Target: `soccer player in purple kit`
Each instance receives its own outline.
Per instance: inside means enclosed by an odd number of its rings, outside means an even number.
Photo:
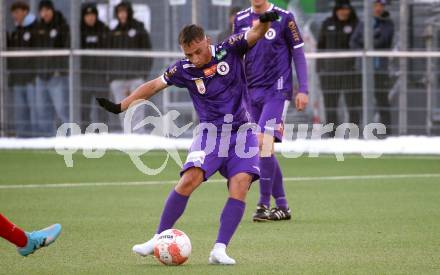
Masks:
[[[260,148],[260,197],[256,211],[253,216],[253,221],[275,221],[291,219],[291,211],[288,206],[284,189],[282,173],[274,153],[274,142],[281,142],[283,133],[283,117],[286,111],[287,104],[293,97],[293,84],[292,61],[293,60],[299,84],[299,92],[296,96],[295,101],[296,109],[300,111],[304,110],[308,103],[307,65],[303,48],[304,43],[294,17],[292,13],[276,7],[267,0],[251,0],[251,7],[238,13],[234,21],[234,33],[240,33],[250,29],[264,12],[276,11],[279,15],[279,19],[271,24],[271,28],[265,33],[265,38],[260,40],[253,48],[248,51],[245,57],[245,70],[250,98],[249,107],[253,120],[259,125],[261,132],[258,137]],[[271,194],[275,199],[276,207],[270,209]]]
[[[196,25],[191,25],[184,27],[179,36],[179,43],[184,53],[187,58],[176,62],[166,70],[165,74],[140,86],[129,96],[120,103],[116,104],[104,98],[98,98],[98,103],[107,110],[117,114],[127,110],[131,106],[140,100],[147,99],[169,86],[173,85],[187,88],[199,117],[200,122],[216,126],[214,134],[215,148],[210,152],[207,148],[201,149],[203,143],[209,143],[211,133],[202,130],[195,138],[182,171],[180,180],[167,198],[155,236],[145,243],[133,246],[133,251],[142,256],[153,255],[154,242],[158,235],[165,230],[172,228],[184,211],[190,195],[203,182],[218,171],[228,180],[229,197],[220,217],[220,225],[216,242],[209,256],[209,264],[235,265],[235,260],[226,255],[226,248],[241,220],[244,213],[246,195],[252,182],[259,178],[258,140],[253,130],[240,132],[242,126],[248,127],[249,119],[246,107],[247,89],[242,56],[262,38],[270,26],[271,22],[278,19],[278,14],[273,11],[262,14],[256,24],[248,31],[231,36],[228,40],[215,46],[211,45],[202,28]],[[237,152],[239,147],[246,148],[255,148],[255,155],[246,157]],[[222,145],[225,132],[230,134],[230,141],[225,149]]]

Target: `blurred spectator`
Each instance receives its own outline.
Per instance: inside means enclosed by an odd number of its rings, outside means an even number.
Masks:
[[[227,39],[228,37],[232,35],[233,31],[233,27],[234,19],[236,14],[241,11],[241,8],[239,7],[232,7],[229,12],[229,19],[227,28],[220,33],[217,37],[217,40],[219,43]]]
[[[110,64],[110,76],[111,80],[110,89],[115,101],[120,102],[139,86],[144,83],[148,76],[152,63],[152,58],[126,57],[112,57]],[[137,21],[133,16],[133,9],[130,2],[124,1],[115,7],[115,15],[118,21],[117,26],[110,33],[110,47],[114,49],[139,50],[148,50],[152,48],[149,34],[146,30],[142,22]],[[144,111],[139,107],[134,114],[132,124],[133,126],[144,119]],[[123,125],[123,115],[120,115],[121,123]],[[139,129],[138,133],[144,132],[144,129]]]
[[[108,97],[108,82],[106,70],[107,66],[107,57],[83,56],[81,59],[81,83],[82,89],[81,93],[82,97],[81,101],[82,111],[82,121],[86,127],[93,122],[102,122],[107,115],[95,104],[95,97]],[[87,3],[82,6],[81,37],[81,49],[103,49],[109,47],[109,29],[98,17],[98,10],[95,3]]]
[[[350,122],[360,125],[361,119],[362,94],[360,90],[361,84],[359,72],[355,72],[355,58],[344,58],[330,59],[319,59],[317,65],[317,69],[320,76],[321,87],[323,92],[327,123],[337,123],[338,105],[340,93],[343,92],[348,109],[350,118]],[[325,20],[322,24],[319,36],[318,45],[318,50],[337,51],[346,51],[350,49],[349,43],[351,36],[358,24],[358,18],[349,0],[336,0],[332,15]]]
[[[30,58],[12,58],[8,60],[9,79],[12,88],[14,99],[14,112],[16,137],[31,137],[34,133],[34,128],[35,108],[34,103],[35,89],[34,84],[35,76],[33,72],[33,63]],[[34,35],[33,31],[36,23],[36,19],[34,15],[29,13],[29,5],[21,1],[17,1],[11,5],[11,14],[15,24],[15,28],[8,36],[8,50],[29,50],[34,41]]]
[[[377,109],[380,115],[381,121],[387,128],[387,133],[391,134],[391,108],[388,97],[388,94],[391,88],[388,63],[388,57],[377,57],[373,59],[373,65],[375,85],[375,98],[377,106]],[[374,15],[373,24],[374,45],[374,49],[391,49],[392,47],[394,35],[394,24],[390,17],[390,13],[385,10],[386,0],[374,0],[373,15]],[[364,47],[364,24],[360,23],[351,38],[350,45],[353,49],[360,49]]]
[[[45,136],[51,136],[55,134],[54,113],[54,109],[61,123],[65,123],[69,121],[69,111],[68,80],[67,76],[68,66],[68,57],[39,57],[36,66],[37,71],[36,88],[36,116],[39,134]],[[64,17],[60,12],[55,10],[53,2],[49,0],[42,0],[39,4],[39,11],[40,19],[36,26],[35,46],[39,49],[68,49],[70,44],[69,33],[69,27]]]

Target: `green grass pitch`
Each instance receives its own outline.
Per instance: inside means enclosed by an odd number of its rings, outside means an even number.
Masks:
[[[179,167],[171,161],[166,170],[157,176],[146,176],[137,171],[127,155],[109,151],[103,159],[87,159],[81,154],[74,155],[74,168],[67,168],[61,156],[52,151],[0,151],[0,211],[20,226],[28,230],[38,229],[55,222],[63,224],[63,233],[55,244],[26,258],[19,256],[12,245],[0,239],[0,274],[440,274],[440,157],[420,156],[389,156],[378,159],[364,159],[358,156],[347,156],[345,162],[336,162],[334,155],[315,158],[279,159],[287,180],[285,184],[289,203],[293,211],[294,221],[258,224],[250,222],[258,195],[258,184],[253,185],[249,194],[245,216],[228,249],[229,255],[239,262],[233,267],[211,266],[207,264],[208,255],[216,237],[219,215],[227,197],[226,185],[217,181],[203,184],[192,196],[185,213],[176,226],[190,236],[193,247],[192,255],[185,265],[177,267],[165,267],[151,257],[141,258],[131,253],[132,245],[147,240],[155,231],[164,201],[172,186],[169,181],[178,179]],[[165,157],[163,152],[152,152],[144,157],[146,164],[158,166]],[[79,186],[83,183],[120,183],[113,186]],[[124,183],[161,181],[165,184],[124,185]],[[48,187],[47,184],[74,183],[67,187]],[[375,175],[392,175],[388,177],[367,178]],[[334,176],[350,176],[347,178],[325,178]],[[15,188],[3,188],[7,185],[15,185]]]

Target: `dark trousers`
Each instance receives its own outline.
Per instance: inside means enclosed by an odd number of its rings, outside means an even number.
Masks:
[[[353,75],[341,76],[321,76],[321,86],[323,93],[326,117],[327,123],[334,123],[336,128],[338,124],[337,114],[338,112],[338,105],[341,94],[343,95],[348,109],[349,117],[349,122],[361,126],[362,112],[362,99],[361,82],[361,78],[359,74],[351,74]]]
[[[391,134],[391,106],[388,98],[388,94],[391,86],[390,83],[390,77],[386,74],[375,74],[375,93],[376,107],[378,112],[380,116],[380,122],[385,125],[387,130],[387,134]]]

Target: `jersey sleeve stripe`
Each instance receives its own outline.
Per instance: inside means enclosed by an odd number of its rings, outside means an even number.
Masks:
[[[293,47],[295,48],[293,49],[297,49],[300,48],[304,46],[304,43],[302,43]]]
[[[167,85],[169,85],[167,81],[165,79],[163,74],[160,78],[163,83]]]
[[[244,38],[247,42],[248,34],[250,30],[247,30],[244,35]]]

